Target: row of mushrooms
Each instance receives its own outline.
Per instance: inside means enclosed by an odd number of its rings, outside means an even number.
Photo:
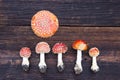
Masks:
[[[54,35],[58,29],[59,27],[59,22],[57,16],[54,15],[54,14],[47,10],[42,10],[38,12],[32,17],[31,22],[31,27],[35,35],[36,35],[41,38],[48,38]],[[72,47],[77,50],[77,56],[76,63],[74,69],[76,74],[80,74],[83,70],[82,65],[82,51],[87,50],[88,47],[85,41],[81,40],[76,40],[75,42],[74,40]],[[40,54],[40,61],[38,65],[39,67],[39,69],[41,73],[45,73],[47,68],[47,66],[45,62],[45,53],[49,53],[51,49],[50,48],[49,44],[46,42],[41,42],[37,43],[37,44],[35,48],[35,52],[38,54]],[[58,62],[57,67],[59,72],[62,72],[64,69],[64,64],[62,58],[62,53],[67,53],[65,52],[69,49],[68,48],[65,43],[64,43],[60,42],[62,43],[57,43],[53,46],[52,51],[54,54],[58,54]],[[22,47],[20,51],[20,55],[23,59],[22,64],[23,70],[28,71],[29,69],[29,60],[28,60],[31,55],[31,51],[30,48],[26,47]],[[94,47],[89,50],[89,54],[92,58],[92,64],[91,69],[94,73],[95,72],[99,71],[99,68],[97,64],[96,58],[99,54],[99,52],[98,48]]]
[[[50,47],[48,43],[46,42],[41,42],[37,43],[37,44],[35,48],[35,52],[38,54],[40,54],[40,61],[38,65],[39,67],[39,69],[41,73],[45,73],[47,68],[47,66],[45,60],[45,54],[50,52]],[[62,43],[57,43],[53,46],[52,50],[54,54],[58,54],[58,60],[57,67],[59,72],[62,72],[64,69],[64,64],[62,58],[62,54],[65,53],[67,53],[65,52],[69,49],[68,48],[65,44],[61,42]],[[24,48],[21,48],[20,53],[20,55],[23,59],[22,64],[23,70],[28,71],[29,69],[29,62],[28,58],[31,56],[31,52],[30,48],[26,47],[22,47]]]
[[[79,74],[83,71],[82,64],[82,51],[87,50],[87,45],[85,41],[81,40],[76,40],[75,42],[74,40],[72,47],[77,50],[77,54],[76,63],[74,68],[75,74]],[[45,73],[47,69],[47,66],[45,60],[45,53],[49,53],[51,49],[50,48],[49,44],[46,42],[41,42],[37,43],[37,44],[35,48],[35,52],[40,55],[40,61],[38,65],[39,67],[39,69],[41,73]],[[68,48],[65,43],[64,43],[60,42],[62,43],[57,43],[53,46],[52,51],[54,54],[58,54],[58,58],[57,67],[59,72],[62,72],[64,69],[64,64],[62,58],[62,54],[67,52]],[[28,58],[31,56],[31,52],[30,48],[26,47],[22,47],[24,48],[21,48],[20,53],[20,55],[23,59],[22,64],[23,70],[28,71],[29,69],[29,62]],[[94,72],[98,72],[99,70],[99,68],[97,64],[96,58],[99,54],[100,53],[98,49],[99,48],[94,47],[89,50],[89,54],[92,58],[92,63],[91,70]]]

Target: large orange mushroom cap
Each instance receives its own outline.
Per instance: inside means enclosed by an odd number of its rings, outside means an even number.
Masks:
[[[25,57],[29,58],[31,56],[31,52],[30,48],[26,47],[24,47],[20,49],[20,55],[21,57]]]
[[[72,45],[73,49],[80,50],[87,50],[88,47],[85,41],[83,40],[77,40],[75,41],[74,41]]]
[[[50,37],[55,34],[55,33],[58,29],[59,25],[58,19],[54,14],[49,11],[45,10],[42,10],[38,12],[32,17],[31,24],[31,26],[34,33],[39,37],[46,38]]]
[[[97,57],[98,56],[100,52],[98,48],[94,47],[89,50],[89,55],[92,57]]]

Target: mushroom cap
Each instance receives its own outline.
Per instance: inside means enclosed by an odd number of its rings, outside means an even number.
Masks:
[[[61,42],[62,43],[57,43],[53,46],[52,50],[54,54],[63,53],[65,53],[68,49],[68,48],[65,44]]]
[[[48,43],[46,42],[41,42],[37,43],[37,44],[35,49],[37,54],[44,53],[49,53],[50,51],[50,47]]]
[[[54,14],[49,11],[45,10],[42,10],[38,12],[32,17],[31,24],[31,26],[34,33],[39,37],[46,38],[50,37],[55,34],[55,33],[58,29],[59,25],[58,19]]]
[[[21,57],[25,57],[29,58],[31,56],[31,52],[30,48],[26,47],[24,47],[20,49],[20,55]]]
[[[88,47],[85,41],[83,40],[77,40],[75,41],[74,41],[72,45],[73,49],[80,50],[87,50]]]
[[[97,57],[98,56],[100,52],[98,48],[94,47],[89,50],[89,55],[92,57]]]

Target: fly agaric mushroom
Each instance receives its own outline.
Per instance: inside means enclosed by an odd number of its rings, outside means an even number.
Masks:
[[[65,44],[61,42],[62,43],[57,43],[53,46],[52,50],[54,54],[58,54],[58,60],[57,67],[59,72],[62,72],[64,69],[64,64],[62,58],[62,53],[65,53],[68,49],[68,48]]]
[[[41,42],[37,43],[37,44],[35,49],[37,54],[40,54],[40,61],[38,65],[41,73],[45,73],[47,68],[47,66],[45,62],[45,53],[49,53],[50,51],[50,47],[48,43],[44,42]]]
[[[24,71],[28,71],[29,69],[29,62],[28,58],[31,56],[31,52],[30,48],[26,47],[24,47],[20,49],[20,56],[23,58],[22,65]]]
[[[75,72],[75,74],[80,74],[83,70],[81,63],[82,61],[82,51],[87,50],[87,45],[85,41],[81,40],[77,40],[75,41],[74,41],[72,45],[73,49],[77,50],[77,56],[76,63],[74,68]]]
[[[92,58],[92,63],[91,70],[94,72],[98,72],[99,70],[99,66],[97,64],[96,58],[100,53],[99,49],[95,47],[94,47],[89,50],[89,54]]]
[[[53,34],[58,30],[59,24],[58,19],[54,14],[49,11],[45,10],[42,10],[38,12],[32,17],[31,24],[31,26],[33,31],[38,37],[47,38],[53,36],[51,35],[55,35]]]

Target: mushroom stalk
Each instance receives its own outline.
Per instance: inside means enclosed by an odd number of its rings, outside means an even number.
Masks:
[[[96,57],[92,57],[92,63],[91,70],[94,72],[98,72],[99,70],[99,66],[98,68]]]
[[[41,64],[45,64],[45,55],[46,54],[42,53],[40,55],[40,62]]]
[[[64,66],[62,58],[62,53],[58,53],[58,64],[57,65],[59,73],[60,72],[64,70]]]
[[[29,61],[27,57],[23,57],[22,65],[23,69],[23,70],[28,71],[29,67]]]
[[[45,73],[47,68],[45,61],[45,54],[43,53],[41,53],[40,56],[39,68],[41,73]]]
[[[79,74],[83,71],[81,63],[82,61],[82,51],[81,50],[77,50],[77,58],[76,63],[74,69],[76,74]]]

